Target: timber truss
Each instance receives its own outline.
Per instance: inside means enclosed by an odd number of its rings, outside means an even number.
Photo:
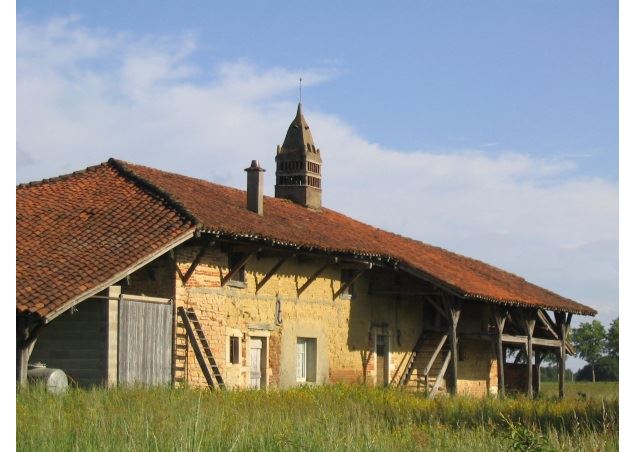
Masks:
[[[416,368],[423,369],[418,372],[416,388],[422,387],[431,398],[438,393],[440,380],[445,378],[450,394],[456,394],[458,377],[458,344],[461,339],[471,339],[490,340],[496,351],[498,376],[498,396],[505,396],[505,368],[507,349],[519,349],[516,358],[516,365],[523,358],[526,366],[526,392],[529,397],[533,397],[535,382],[533,373],[539,371],[541,362],[548,353],[554,354],[557,358],[559,372],[559,396],[564,398],[564,377],[566,354],[575,354],[575,349],[568,340],[572,313],[553,312],[553,319],[545,309],[538,308],[532,309],[480,303],[489,313],[486,333],[458,333],[463,307],[471,301],[464,301],[453,295],[439,293],[423,297],[425,302],[435,310],[442,321],[439,326],[424,326],[420,337],[399,366],[393,382],[402,387],[411,387],[411,379]],[[439,369],[435,373],[431,372],[435,366]],[[540,378],[537,374],[538,388]]]

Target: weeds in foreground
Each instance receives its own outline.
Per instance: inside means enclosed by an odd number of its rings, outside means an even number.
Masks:
[[[526,452],[557,452],[549,444],[548,440],[541,432],[531,430],[519,422],[514,422],[510,420],[503,415],[500,415],[508,427],[508,437],[511,443],[511,449],[515,451]]]
[[[171,450],[233,450],[315,451],[324,450],[437,450],[496,451],[617,450],[618,397],[558,400],[550,398],[531,400],[520,397],[500,400],[494,398],[478,399],[461,397],[430,400],[401,390],[368,388],[361,386],[332,385],[267,391],[213,391],[181,388],[122,388],[113,390],[93,389],[74,389],[61,396],[50,395],[38,388],[17,392],[17,450]]]

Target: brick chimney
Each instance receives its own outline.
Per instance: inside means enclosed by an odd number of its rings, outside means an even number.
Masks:
[[[263,214],[263,197],[264,175],[265,169],[261,168],[257,160],[252,160],[250,167],[246,168],[247,176],[247,209],[262,216]]]

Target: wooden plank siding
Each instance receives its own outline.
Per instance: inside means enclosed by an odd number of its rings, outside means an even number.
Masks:
[[[142,383],[147,385],[168,384],[172,379],[172,347],[173,307],[171,303],[144,302],[136,300],[127,300],[124,295],[119,306],[119,336],[118,379],[120,384]]]
[[[58,317],[42,329],[31,356],[29,363],[42,362],[48,367],[62,369],[70,377],[70,381],[84,387],[103,384],[107,378],[108,304],[107,300],[88,299]]]

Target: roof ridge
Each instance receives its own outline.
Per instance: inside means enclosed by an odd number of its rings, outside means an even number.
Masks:
[[[107,163],[116,170],[124,177],[128,179],[143,189],[163,199],[166,203],[189,221],[193,223],[198,230],[202,227],[202,222],[180,202],[174,198],[167,192],[138,174],[132,169],[129,166],[127,162],[110,157]]]
[[[85,174],[89,172],[94,171],[99,168],[107,166],[108,162],[104,162],[99,164],[89,166],[83,169],[74,171],[70,173],[64,174],[58,176],[27,182],[21,183],[16,185],[16,189],[22,189],[36,186],[40,186],[48,183],[52,183],[68,179],[74,176]]]

